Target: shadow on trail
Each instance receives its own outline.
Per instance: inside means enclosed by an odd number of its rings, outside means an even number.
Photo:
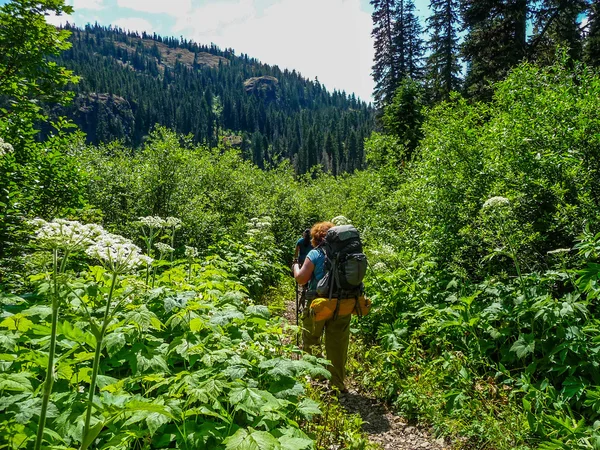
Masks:
[[[385,407],[375,400],[357,393],[347,393],[340,396],[339,400],[341,405],[351,414],[358,414],[364,422],[362,426],[363,431],[371,435],[381,434],[389,431],[392,427],[388,419],[389,415]]]

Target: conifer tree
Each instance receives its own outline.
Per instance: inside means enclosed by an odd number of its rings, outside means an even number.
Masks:
[[[491,95],[490,83],[503,79],[511,68],[523,60],[526,55],[527,47],[527,41],[526,30],[527,26],[528,4],[527,0],[514,0],[509,2],[501,0],[462,0],[462,14],[463,24],[467,32],[463,48],[463,55],[468,64],[465,83],[468,94],[485,99]]]
[[[600,4],[595,3],[591,6],[587,21],[588,19],[587,27],[587,31],[584,50],[584,59],[587,64],[597,67],[600,66]]]
[[[398,78],[397,56],[396,56],[394,31],[395,0],[371,0],[371,4],[374,9],[372,16],[373,24],[372,36],[374,40],[375,55],[372,75],[375,82],[374,97],[376,106],[381,107],[385,102],[387,98],[391,99],[398,83]]]
[[[557,48],[567,48],[571,60],[580,60],[583,52],[583,38],[579,18],[588,8],[588,0],[543,0],[535,12],[535,31],[530,44],[532,57],[546,64],[553,64]]]
[[[428,44],[430,52],[427,62],[427,81],[431,88],[433,100],[438,101],[447,99],[452,91],[458,90],[460,86],[459,44],[458,40],[459,14],[459,0],[430,0],[430,7],[431,15],[427,20],[430,38]]]
[[[394,38],[394,45],[398,60],[397,88],[404,78],[409,78],[415,80],[421,79],[423,75],[423,66],[424,42],[422,38],[422,27],[418,18],[415,13],[415,6],[413,0],[399,0],[397,4]]]

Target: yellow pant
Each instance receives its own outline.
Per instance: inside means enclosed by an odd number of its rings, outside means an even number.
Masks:
[[[307,307],[303,317],[303,348],[307,353],[312,354],[319,353],[321,336],[325,329],[325,343],[326,357],[332,363],[327,369],[332,373],[331,384],[340,390],[344,390],[345,370],[349,343],[351,315],[340,316],[336,319],[332,319],[316,322],[313,317],[309,314],[310,308]]]

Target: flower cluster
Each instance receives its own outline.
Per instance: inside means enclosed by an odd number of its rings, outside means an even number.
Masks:
[[[194,258],[198,256],[198,250],[194,247],[189,246],[185,246],[185,256],[188,258]]]
[[[381,273],[389,271],[387,265],[383,262],[380,261],[380,262],[375,263],[373,266],[373,270],[376,272],[381,272]]]
[[[100,261],[105,267],[114,272],[121,274],[129,271],[143,264],[150,264],[152,259],[142,254],[141,250],[129,240],[119,235],[108,233],[102,226],[95,224],[82,224],[77,221],[70,221],[62,219],[56,219],[50,222],[40,219],[33,219],[28,223],[37,228],[34,237],[40,247],[55,250],[59,249],[68,252],[84,249],[87,255]]]
[[[179,219],[175,217],[168,217],[163,221],[165,222],[165,226],[169,228],[179,229],[182,225],[182,221]]]
[[[500,196],[496,196],[490,198],[484,203],[482,208],[484,209],[493,208],[497,208],[501,207],[510,206],[510,201],[505,197]]]
[[[9,153],[12,153],[14,150],[11,144],[7,143],[0,137],[0,158]]]
[[[162,254],[169,254],[174,252],[174,248],[167,244],[163,243],[156,243],[155,246],[159,251]]]
[[[140,217],[139,219],[139,223],[144,226],[148,226],[149,228],[156,229],[160,229],[165,227],[166,225],[166,221],[160,217],[156,216],[149,216],[145,217]]]
[[[128,272],[142,265],[147,265],[151,264],[153,259],[143,254],[140,248],[127,239],[121,236],[108,233],[105,233],[91,246],[85,252],[91,257],[97,259],[108,269],[115,273],[120,274]]]
[[[40,247],[48,249],[59,249],[67,251],[83,250],[94,243],[97,238],[105,233],[104,229],[100,225],[94,224],[90,224],[84,225],[77,221],[70,221],[62,219],[56,219],[50,222],[38,218],[29,221],[29,224],[37,228],[34,237]]]
[[[332,219],[331,220],[332,223],[337,226],[344,225],[351,225],[352,223],[349,219],[342,215],[338,216],[337,216]]]
[[[252,230],[252,229],[259,230],[264,230],[269,229],[272,225],[272,220],[269,216],[265,216],[261,218],[253,218],[249,220],[251,221],[247,223],[248,228]]]

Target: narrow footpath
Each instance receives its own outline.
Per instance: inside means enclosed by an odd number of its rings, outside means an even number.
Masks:
[[[339,402],[349,414],[356,414],[360,416],[363,422],[362,428],[364,433],[371,443],[378,445],[385,450],[446,450],[452,448],[442,438],[436,439],[429,433],[427,428],[408,423],[405,419],[395,414],[382,402],[372,397],[353,379],[347,379],[346,383],[349,393],[340,395]],[[295,324],[295,300],[288,303],[282,316],[291,324]]]

